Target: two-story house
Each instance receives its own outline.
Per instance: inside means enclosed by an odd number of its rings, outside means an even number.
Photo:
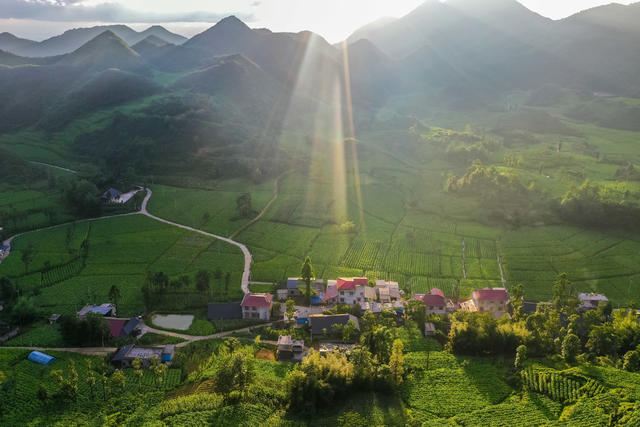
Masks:
[[[486,288],[479,290],[474,290],[472,294],[472,302],[478,312],[483,313],[490,313],[496,318],[501,318],[508,310],[509,296],[505,288]]]
[[[338,300],[339,304],[355,305],[353,304],[365,305],[370,302],[376,301],[377,297],[375,288],[370,287],[368,284],[368,279],[365,277],[360,277],[356,278],[337,278]]]
[[[397,300],[401,299],[401,296],[398,282],[393,282],[381,280],[375,280],[375,288],[379,302],[384,304],[385,303],[390,303]]]
[[[273,298],[271,294],[257,294],[249,293],[244,296],[241,304],[242,308],[242,318],[245,319],[266,320],[270,320],[272,304],[272,300]]]
[[[434,314],[439,315],[444,315],[448,313],[448,304],[443,292],[439,288],[434,288],[427,294],[418,294],[414,295],[414,299],[422,301],[425,308],[425,313],[428,315]]]

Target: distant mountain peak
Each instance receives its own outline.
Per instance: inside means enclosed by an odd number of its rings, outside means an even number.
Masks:
[[[226,17],[221,20],[215,25],[216,27],[221,26],[235,26],[249,29],[249,27],[242,21],[234,15],[233,15]]]

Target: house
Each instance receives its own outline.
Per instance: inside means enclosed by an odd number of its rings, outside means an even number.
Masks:
[[[279,361],[294,361],[298,362],[302,360],[305,354],[304,341],[300,340],[293,340],[291,336],[279,336],[277,343],[277,356]]]
[[[243,315],[242,307],[240,302],[233,302],[231,303],[212,303],[208,304],[207,317],[209,321],[222,320],[237,319],[241,319]]]
[[[2,260],[8,256],[10,251],[10,246],[6,245],[0,245],[0,260]]]
[[[121,192],[113,188],[110,188],[101,196],[101,200],[105,203],[118,203],[119,200],[121,195]]]
[[[325,292],[323,298],[323,302],[328,305],[333,305],[338,303],[339,293],[336,280],[328,280]]]
[[[486,288],[479,290],[474,290],[472,294],[472,302],[478,312],[483,313],[491,313],[495,318],[499,318],[506,314],[507,312],[509,301],[509,296],[505,288]]]
[[[53,363],[56,359],[54,357],[38,351],[32,351],[28,356],[28,360],[41,365],[49,365]]]
[[[332,315],[312,314],[308,316],[308,321],[312,335],[329,335],[333,333],[333,325],[346,325],[350,320],[354,322],[357,331],[359,328],[359,324],[358,320],[355,316],[347,314]]]
[[[301,286],[306,286],[306,283],[302,280],[298,278],[288,278],[287,281],[287,288],[288,296],[290,297],[294,297],[302,295],[302,293],[299,288]]]
[[[87,305],[80,310],[77,314],[78,318],[84,321],[89,313],[93,313],[98,314],[103,316],[116,317],[116,307],[112,304],[106,303],[98,306]]]
[[[425,337],[427,337],[434,336],[436,331],[435,325],[433,323],[429,322],[425,322],[424,329],[424,333]]]
[[[366,277],[360,277],[356,278],[337,278],[338,302],[341,304],[351,305],[358,304],[362,306],[364,303],[376,301],[377,297],[375,288],[369,287],[368,280]]]
[[[443,292],[439,289],[435,288],[430,291],[430,294],[415,294],[414,299],[422,301],[425,308],[425,313],[428,315],[434,314],[439,315],[444,315],[448,313],[448,304]]]
[[[276,297],[278,301],[285,301],[289,299],[289,290],[285,288],[283,289],[277,289],[276,292]]]
[[[586,293],[579,293],[578,295],[579,305],[578,310],[584,312],[591,310],[595,310],[599,308],[600,303],[604,303],[608,302],[608,298],[604,294]]]
[[[141,331],[143,323],[140,319],[134,317],[129,319],[109,318],[107,320],[110,332],[112,337],[118,338],[122,338],[135,337],[139,335]]]
[[[393,282],[381,280],[375,280],[375,289],[377,293],[378,298],[381,303],[390,303],[397,300],[401,299],[401,295],[398,282]]]
[[[50,326],[51,325],[56,324],[61,317],[61,315],[59,314],[52,314],[49,319]]]
[[[175,353],[175,345],[167,345],[163,347],[144,347],[131,344],[119,349],[111,360],[112,364],[118,368],[122,369],[131,367],[132,362],[136,359],[140,360],[143,367],[147,367],[151,365],[151,359],[155,357],[161,363],[170,364]]]
[[[259,294],[249,293],[245,295],[241,304],[242,308],[242,319],[270,320],[272,304],[272,294]]]

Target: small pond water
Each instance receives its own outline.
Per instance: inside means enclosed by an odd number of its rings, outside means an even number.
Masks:
[[[154,315],[152,318],[152,323],[157,326],[167,329],[182,330],[188,330],[192,323],[193,323],[194,317],[193,315]]]

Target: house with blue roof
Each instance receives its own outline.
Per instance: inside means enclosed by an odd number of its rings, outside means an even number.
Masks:
[[[77,314],[78,318],[84,321],[89,313],[94,313],[102,316],[115,317],[116,315],[116,307],[112,304],[106,303],[101,305],[95,306],[97,305],[87,305],[82,308]]]
[[[122,193],[118,190],[113,188],[109,188],[101,197],[104,203],[117,203]]]

